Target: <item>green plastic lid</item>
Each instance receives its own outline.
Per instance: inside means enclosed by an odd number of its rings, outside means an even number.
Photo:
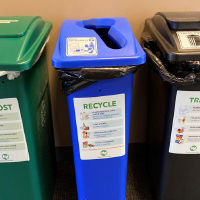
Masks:
[[[37,57],[45,43],[51,30],[52,26],[51,22],[45,22],[41,17],[37,16],[19,16],[13,17],[8,16],[4,17],[0,17],[0,71],[22,71],[30,69],[33,65]]]

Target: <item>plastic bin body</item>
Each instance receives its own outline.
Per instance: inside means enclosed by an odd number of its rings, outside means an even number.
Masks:
[[[49,85],[47,64],[46,55],[46,51],[44,51],[35,65],[31,66],[29,70],[21,71],[21,75],[13,80],[8,80],[7,75],[0,77],[0,99],[17,98],[19,105],[26,140],[30,161],[0,163],[0,199],[5,200],[9,200],[13,199],[18,200],[48,200],[53,198],[55,179],[55,157],[53,129],[52,125],[51,108]],[[14,66],[15,70],[17,70],[17,66]],[[22,69],[18,66],[19,71]],[[10,57],[7,54],[7,59]]]
[[[14,80],[8,80],[6,76],[0,77],[0,89],[1,87],[0,99],[9,98],[17,98],[18,100],[26,138],[30,159],[28,162],[6,163],[0,163],[0,185],[1,189],[0,198],[6,200],[14,199],[19,200],[23,199],[38,200],[49,199],[53,198],[55,178],[55,163],[53,131],[51,113],[51,108],[49,88],[47,65],[46,56],[44,53],[39,60],[31,69],[21,73],[19,77]]]
[[[130,73],[120,78],[112,78],[112,70],[110,70],[110,78],[108,74],[99,76],[94,73],[93,78],[90,74],[92,84],[73,93],[67,96],[69,110],[73,147],[76,175],[76,180],[79,200],[108,200],[112,199],[119,200],[125,200],[128,147],[129,131],[131,104],[133,81],[133,74]],[[52,59],[52,64],[56,69],[74,73],[74,80],[83,81],[89,81],[81,76],[77,79],[76,69],[78,68],[90,70],[90,68],[100,74],[99,68],[114,67],[119,67],[129,65],[139,65],[145,63],[145,54],[133,35],[131,28],[127,20],[123,18],[97,18],[83,21],[73,20],[65,20],[62,25],[60,33],[57,41]],[[120,104],[122,111],[116,111],[121,123],[123,120],[123,131],[120,130],[120,135],[109,136],[105,136],[104,140],[114,137],[113,141],[117,138],[121,141],[117,144],[113,142],[112,145],[105,144],[104,150],[108,147],[113,150],[115,148],[122,148],[117,155],[111,154],[106,157],[102,157],[99,150],[96,138],[90,138],[94,143],[89,144],[89,141],[83,141],[82,131],[80,131],[79,122],[82,113],[76,112],[78,106],[75,102],[77,98],[81,99],[100,97],[104,97],[114,95],[119,95],[121,94],[125,95],[124,103]],[[97,153],[94,157],[88,154],[85,157],[81,155],[84,151],[87,152],[89,148]],[[99,128],[100,131],[107,131],[113,127],[108,125],[106,128]],[[95,48],[92,54],[84,52],[91,48]],[[115,120],[114,131],[117,131],[117,127],[121,127]],[[91,123],[100,122],[96,118],[92,118]],[[89,126],[85,129],[83,124],[82,130],[89,130]],[[84,147],[84,142],[88,142],[87,147]],[[88,40],[93,42],[93,44],[85,42]],[[81,124],[86,122],[82,119]],[[125,114],[120,116],[120,112]],[[99,120],[107,119],[106,117]],[[98,112],[103,111],[97,109]],[[93,128],[95,129],[92,123]]]
[[[78,192],[78,197],[80,200],[84,199],[93,200],[91,199],[102,200],[107,199],[124,200],[126,192],[126,182],[127,166],[128,150],[129,130],[130,120],[131,104],[133,81],[133,74],[129,74],[121,78],[109,80],[102,80],[95,83],[70,95],[67,96],[69,110],[73,144],[74,159],[75,163],[76,176],[76,180]],[[76,121],[74,107],[73,99],[76,98],[94,97],[111,95],[115,95],[118,94],[125,94],[125,147],[125,155],[120,157],[110,158],[105,159],[87,160],[80,160],[79,146],[78,142]],[[126,87],[123,86],[126,85]]]
[[[192,200],[199,199],[200,195],[200,191],[197,189],[200,182],[199,178],[200,176],[199,168],[200,164],[200,158],[198,154],[192,154],[194,155],[186,154],[177,154],[169,153],[169,149],[171,134],[174,111],[175,102],[176,96],[178,90],[185,91],[200,91],[200,85],[198,82],[192,85],[184,86],[174,86],[170,84],[163,81],[158,75],[151,71],[150,76],[151,83],[149,93],[150,91],[151,97],[149,103],[148,117],[147,154],[147,169],[153,196],[153,199],[166,200],[173,200],[177,199],[186,200],[190,199]]]
[[[185,78],[186,74],[193,72],[196,73],[199,66],[191,70],[192,66],[187,63],[199,60],[200,50],[198,42],[195,41],[190,42],[191,38],[192,37],[188,36],[188,45],[185,45],[183,40],[179,34],[184,34],[188,35],[193,31],[193,39],[199,28],[199,20],[200,14],[199,12],[187,13],[175,12],[169,13],[158,13],[151,19],[146,19],[145,27],[142,38],[144,42],[144,46],[157,53],[156,56],[164,63],[169,75],[168,80],[165,72],[164,74],[162,70],[156,73],[156,67],[150,69],[149,78],[149,96],[148,114],[147,137],[147,167],[148,175],[153,196],[153,199],[164,200],[180,200],[186,200],[188,199],[195,200],[200,198],[200,192],[197,187],[200,183],[200,174],[199,170],[200,162],[200,157],[198,152],[189,152],[184,149],[185,152],[170,152],[170,144],[175,144],[176,140],[173,140],[175,125],[173,127],[173,121],[177,117],[175,109],[177,94],[178,91],[200,91],[200,85],[197,80],[192,84],[185,85],[184,79],[188,81],[189,79]],[[187,142],[186,137],[193,134],[186,132],[188,133],[183,133],[186,144]],[[182,127],[191,126],[191,122],[186,122],[189,124],[181,125]],[[187,106],[190,106],[188,102]],[[174,69],[174,74],[172,72]],[[177,76],[180,78],[175,78]],[[178,118],[176,124],[178,123]],[[181,145],[180,143],[176,145]],[[176,73],[176,76],[173,76]]]

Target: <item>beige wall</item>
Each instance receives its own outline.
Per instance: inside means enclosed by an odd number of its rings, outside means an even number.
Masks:
[[[99,1],[89,0],[17,0],[11,0],[5,1],[1,0],[0,13],[2,16],[17,15],[38,15],[43,17],[43,19],[51,21],[53,24],[53,28],[50,41],[47,46],[49,66],[49,73],[53,114],[56,146],[63,146],[71,144],[70,128],[69,121],[67,103],[65,96],[61,92],[61,83],[57,78],[57,74],[51,65],[51,58],[60,27],[64,19],[86,19],[98,17],[118,17],[122,16],[128,19],[132,27],[134,33],[138,40],[140,40],[140,36],[143,29],[144,21],[145,19],[153,16],[158,11],[200,11],[200,1],[194,0],[189,1],[185,0],[137,0],[133,1],[129,0],[103,0]],[[145,141],[145,128],[146,116],[145,111],[146,107],[147,85],[143,78],[148,76],[148,70],[144,68],[138,71],[135,78],[134,87],[132,110],[130,134],[130,142],[141,142]]]

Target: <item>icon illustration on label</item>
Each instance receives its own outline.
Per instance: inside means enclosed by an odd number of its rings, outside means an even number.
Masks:
[[[82,130],[89,130],[89,126],[86,126],[84,122],[82,127],[79,128]]]
[[[89,115],[84,112],[82,113],[80,113],[81,120],[85,120],[89,119]]]
[[[182,144],[183,144],[184,140],[183,139],[183,135],[176,134],[176,138],[175,143]]]
[[[190,147],[190,151],[196,151],[197,150],[197,146],[193,145]]]
[[[83,45],[85,46],[80,47],[78,43],[74,43],[70,44],[70,49],[73,53],[77,53],[77,54],[81,52],[84,52],[93,53],[94,49],[94,44],[91,42],[88,46],[88,44]]]
[[[89,142],[88,141],[84,141],[86,142],[83,142],[83,148],[84,148],[91,147],[89,148],[96,146],[92,144],[87,143]]]
[[[8,160],[9,159],[9,155],[7,154],[3,154],[2,157],[4,160]]]
[[[179,110],[179,114],[181,115],[185,115],[188,111],[187,106],[184,106],[183,108],[182,104]]]
[[[107,150],[103,150],[99,153],[103,156],[106,156],[108,154]]]
[[[90,138],[90,132],[83,131],[82,133],[83,135],[84,140],[85,139]]]
[[[184,124],[186,119],[186,116],[184,116],[178,119],[178,123],[180,123]]]
[[[177,131],[177,133],[183,133],[184,131],[184,127],[180,128],[178,128]]]

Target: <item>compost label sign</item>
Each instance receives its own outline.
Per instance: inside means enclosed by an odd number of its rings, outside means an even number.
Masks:
[[[179,41],[180,45],[182,49],[200,49],[200,31],[178,31],[177,33],[176,31]]]
[[[171,138],[169,151],[170,153],[185,154],[200,154],[200,91],[177,91],[174,114],[172,129],[171,134]]]
[[[116,157],[125,155],[125,94],[120,94],[116,95],[84,98],[74,98],[74,104],[76,117],[77,131],[79,144],[80,156],[82,160],[101,159]]]
[[[23,125],[20,112],[18,101],[16,98],[10,98],[6,99],[0,99],[0,163],[9,162],[14,162],[29,161],[29,155],[26,142]]]

